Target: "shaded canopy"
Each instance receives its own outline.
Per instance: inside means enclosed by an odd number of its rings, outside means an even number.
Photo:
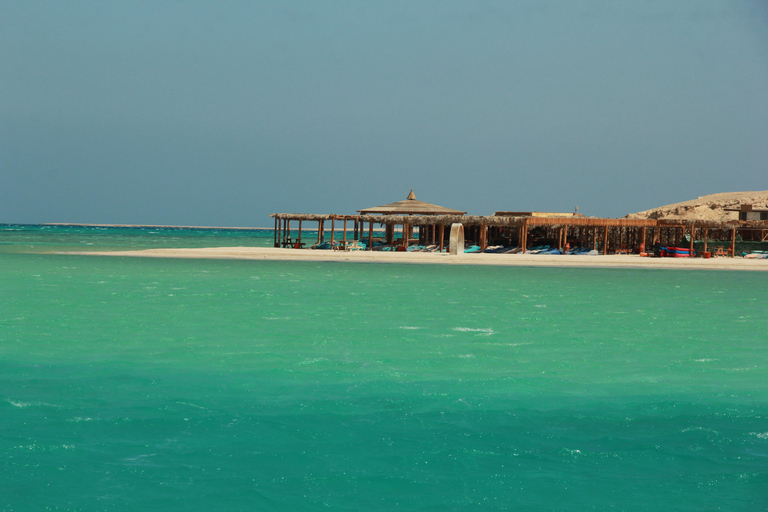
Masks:
[[[417,200],[412,188],[406,200],[399,201],[385,205],[358,210],[359,213],[364,214],[404,215],[464,215],[466,212],[436,205]]]

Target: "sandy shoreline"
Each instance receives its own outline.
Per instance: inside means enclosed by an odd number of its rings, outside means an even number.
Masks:
[[[444,253],[360,251],[342,252],[324,250],[240,247],[222,247],[218,248],[187,248],[100,252],[76,252],[71,254],[104,256],[215,259],[302,261],[389,263],[476,265],[565,267],[629,268],[768,271],[768,259],[721,258],[651,258],[634,255],[579,256],[569,255],[505,254],[493,254],[473,253],[454,256]]]

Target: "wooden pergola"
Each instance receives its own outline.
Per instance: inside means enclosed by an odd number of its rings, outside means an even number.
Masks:
[[[274,247],[303,247],[302,236],[303,222],[318,222],[317,242],[321,244],[325,240],[324,222],[331,221],[331,241],[335,235],[335,222],[343,222],[343,239],[339,242],[342,247],[347,246],[348,224],[353,224],[352,240],[368,239],[367,249],[372,251],[374,239],[374,225],[385,226],[385,243],[406,247],[411,241],[426,245],[433,244],[443,250],[453,223],[463,224],[466,238],[484,250],[490,245],[515,245],[525,252],[529,247],[546,243],[561,250],[575,246],[592,248],[603,253],[637,253],[654,246],[688,247],[692,252],[695,244],[703,245],[703,252],[708,252],[710,240],[721,252],[727,247],[727,253],[732,256],[736,253],[737,237],[748,240],[768,242],[768,221],[734,221],[722,222],[687,220],[621,219],[583,217],[551,217],[507,215],[473,216],[460,213],[454,214],[384,214],[362,213],[358,215],[330,215],[271,213],[275,221]],[[298,236],[291,239],[291,221],[298,221]],[[402,226],[402,238],[395,240],[394,234],[396,226]],[[418,227],[418,239],[412,239],[414,227]]]
[[[335,222],[339,221],[343,222],[343,243],[346,244],[348,228],[348,221],[354,222],[354,239],[358,241],[360,227],[359,216],[355,215],[344,215],[330,214],[326,215],[318,214],[272,214],[269,216],[274,218],[274,247],[281,247],[302,248],[307,244],[302,239],[302,231],[303,223],[308,222],[318,222],[317,237],[317,243],[322,243],[325,238],[325,221],[331,221],[330,239],[334,241],[335,231]],[[298,221],[298,233],[295,239],[291,237],[291,221]]]

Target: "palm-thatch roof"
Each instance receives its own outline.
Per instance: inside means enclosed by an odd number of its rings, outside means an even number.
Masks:
[[[404,200],[380,206],[358,210],[358,212],[365,215],[370,214],[399,215],[464,215],[466,212],[436,205],[417,200],[412,188],[408,197]]]

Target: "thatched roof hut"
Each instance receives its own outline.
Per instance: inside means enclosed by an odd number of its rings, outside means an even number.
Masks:
[[[399,201],[385,205],[358,210],[359,213],[365,215],[375,214],[392,215],[464,215],[466,212],[432,204],[417,200],[412,189],[405,200]]]

